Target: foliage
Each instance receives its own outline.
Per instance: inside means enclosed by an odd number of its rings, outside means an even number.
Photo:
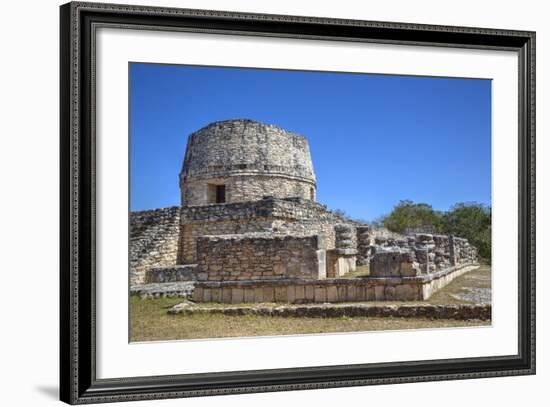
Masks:
[[[344,220],[350,222],[352,222],[360,224],[370,224],[367,220],[360,218],[354,218],[341,209],[334,209],[336,210],[332,210],[332,213],[338,216]]]
[[[478,248],[481,257],[490,263],[491,257],[491,208],[482,204],[475,203],[459,203],[452,207],[450,211],[446,212],[443,216],[443,233],[450,234],[466,238],[472,244]]]
[[[393,211],[382,220],[383,226],[391,231],[399,233],[403,233],[406,228],[410,227],[433,226],[435,230],[439,232],[442,231],[442,218],[441,214],[433,209],[430,205],[423,203],[415,203],[409,200],[401,200],[398,205],[394,207]]]

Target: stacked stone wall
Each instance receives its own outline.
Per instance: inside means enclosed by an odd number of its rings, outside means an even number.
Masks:
[[[477,249],[465,239],[452,236],[425,234],[418,234],[401,239],[376,239],[379,243],[383,240],[383,245],[374,246],[373,254],[370,261],[370,276],[377,277],[393,277],[414,276],[442,271],[457,266],[469,265],[478,263]]]
[[[371,227],[367,225],[361,225],[356,227],[357,254],[357,266],[366,266],[369,264],[371,251]]]
[[[263,232],[272,230],[273,221],[265,218],[258,218],[260,219],[240,220],[238,219],[234,220],[216,221],[201,223],[184,224],[181,228],[180,249],[181,257],[177,263],[189,264],[196,263],[197,259],[197,240],[201,237],[207,235],[227,235]]]
[[[286,198],[282,199],[271,196],[264,196],[261,200],[245,202],[191,206],[185,206],[181,208],[181,223],[201,223],[205,221],[220,221],[225,220],[248,219],[262,217],[284,218],[290,220],[330,220],[336,222],[344,222],[343,218],[327,209],[327,206],[314,202],[298,198]]]
[[[152,267],[166,266],[176,264],[178,256],[179,246],[179,225],[180,207],[169,207],[155,210],[132,212],[130,216],[130,240],[129,244],[130,256],[130,279],[131,285],[145,283],[146,271]]]
[[[255,233],[257,234],[236,235],[202,236],[197,239],[197,276],[199,280],[225,281],[244,280],[264,280],[296,278],[306,278],[317,279],[325,277],[325,250],[323,238],[317,235],[300,237],[275,235],[268,233]]]
[[[294,236],[320,235],[324,237],[327,249],[335,249],[335,235],[334,226],[345,221],[341,217],[331,212],[323,205],[307,200],[296,198],[280,199],[271,197],[267,197],[258,201],[199,206],[186,206],[181,208],[181,254],[180,263],[196,263],[196,241],[200,236],[209,235],[219,235],[263,232]],[[350,236],[352,246],[356,245],[356,235],[353,231]],[[356,227],[350,223],[350,227]]]
[[[307,200],[315,200],[316,192],[316,187],[315,182],[283,176],[270,176],[250,174],[251,175],[237,175],[229,177],[219,177],[203,179],[196,179],[188,181],[181,186],[182,196],[182,202],[190,206],[207,204],[211,202],[208,196],[208,185],[225,185],[225,199],[226,203],[248,202],[249,201],[261,200],[264,196],[269,195],[280,198],[295,197]]]
[[[186,281],[193,281],[197,280],[197,264],[191,264],[189,265],[173,265],[158,267],[153,267],[147,270],[145,280],[145,284],[156,283],[168,283]]]
[[[189,136],[183,167],[180,176],[180,185],[182,192],[182,205],[203,205],[208,203],[206,191],[208,183],[226,184],[226,202],[252,201],[266,195],[271,195],[281,198],[297,196],[306,199],[315,200],[315,190],[316,182],[310,155],[309,145],[305,137],[284,130],[278,127],[244,119],[215,122]]]

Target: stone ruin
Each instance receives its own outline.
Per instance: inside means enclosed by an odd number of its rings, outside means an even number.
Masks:
[[[316,181],[307,138],[272,126],[249,120],[231,120],[212,123],[189,136],[179,181],[181,193],[181,206],[148,211],[132,212],[130,222],[130,283],[132,292],[142,293],[145,287],[154,285],[156,294],[174,292],[201,302],[241,303],[246,302],[286,302],[293,303],[389,300],[423,300],[457,276],[478,266],[477,250],[463,238],[427,233],[397,234],[346,219],[316,201]],[[368,273],[357,278],[345,278],[358,267],[368,267]]]

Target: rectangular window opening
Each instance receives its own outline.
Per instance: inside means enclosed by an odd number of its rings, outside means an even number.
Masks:
[[[225,203],[226,201],[225,188],[225,184],[207,184],[207,204],[214,204]]]
[[[216,185],[215,188],[216,188],[215,199],[215,203],[225,203],[225,185]]]

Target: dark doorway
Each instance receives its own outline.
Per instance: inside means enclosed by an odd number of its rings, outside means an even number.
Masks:
[[[225,203],[226,198],[225,197],[225,185],[216,185],[216,196],[215,194],[216,199],[215,203]]]

